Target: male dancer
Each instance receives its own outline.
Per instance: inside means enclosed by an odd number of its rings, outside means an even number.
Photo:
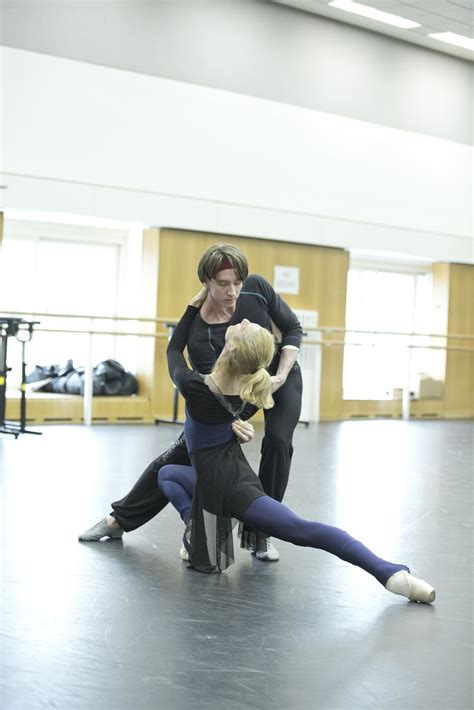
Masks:
[[[269,368],[272,379],[272,390],[275,403],[274,408],[264,411],[265,427],[261,450],[259,477],[266,494],[281,502],[287,486],[293,450],[292,439],[301,411],[302,382],[300,369],[296,361],[302,337],[301,325],[293,312],[262,276],[248,274],[248,263],[244,254],[232,244],[212,245],[201,257],[198,267],[198,278],[208,291],[208,296],[193,324],[187,348],[191,364],[202,374],[209,373],[223,348],[225,332],[228,326],[240,322],[245,318],[275,333],[280,341],[273,361]],[[157,485],[157,476],[161,467],[168,464],[191,465],[182,434],[169,449],[150,463],[127,495],[112,504],[113,512],[79,536],[79,541],[98,541],[103,537],[120,538],[124,531],[129,532],[141,526],[162,510],[168,501]],[[279,553],[264,534],[256,534],[254,551],[258,559],[265,561],[279,560]],[[244,440],[252,437],[244,424],[235,423],[234,432]],[[241,420],[247,420],[258,410],[249,404],[241,415]],[[186,560],[186,550],[182,548],[180,554]]]

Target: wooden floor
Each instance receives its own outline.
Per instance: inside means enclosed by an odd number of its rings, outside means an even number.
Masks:
[[[122,497],[148,462],[174,439],[179,429],[172,426],[53,426],[42,428],[43,435],[0,438],[0,460],[2,495],[2,642],[0,707],[4,710],[55,708],[62,710],[241,710],[472,709],[473,634],[472,495],[474,424],[468,421],[363,421],[315,425],[297,430],[291,479],[285,502],[303,516],[343,527],[389,560],[403,562],[436,586],[438,598],[434,607],[413,604],[392,595],[368,575],[323,552],[277,543],[282,559],[277,563],[263,563],[239,549],[235,565],[220,576],[208,576],[191,571],[177,558],[182,525],[172,508],[120,541],[78,544],[77,535],[109,511],[109,501]],[[246,450],[252,463],[258,463],[258,440]]]

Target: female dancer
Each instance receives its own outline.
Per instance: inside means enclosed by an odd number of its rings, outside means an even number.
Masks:
[[[277,500],[282,501],[288,481],[293,450],[292,439],[301,412],[302,380],[297,358],[302,335],[302,328],[295,314],[263,277],[249,273],[248,261],[244,253],[233,244],[214,244],[206,250],[199,261],[197,275],[202,284],[208,287],[208,296],[198,317],[194,319],[187,346],[187,353],[194,367],[201,373],[210,373],[224,345],[224,338],[227,327],[246,318],[272,331],[277,328],[281,336],[274,359],[269,368],[275,405],[265,412],[265,426],[258,474],[265,492]],[[158,514],[169,502],[156,485],[157,475],[161,467],[167,464],[191,465],[183,434],[175,443],[148,465],[133,487],[123,498],[112,503],[113,512],[78,536],[80,541],[99,541],[102,537],[121,538],[124,531],[129,532],[136,529]],[[267,536],[259,534],[254,551],[258,560],[277,561],[280,555]],[[241,422],[234,422],[234,431],[246,441],[253,435],[252,425],[243,423],[254,415],[258,409],[249,404],[242,413]]]
[[[432,603],[435,598],[435,589],[426,582],[413,576],[406,565],[389,562],[377,556],[360,542],[338,528],[300,518],[282,504],[265,494],[259,480],[248,463],[232,431],[231,425],[247,401],[267,409],[273,405],[270,376],[266,370],[273,357],[274,343],[271,334],[259,325],[245,320],[227,329],[224,347],[211,373],[205,376],[188,368],[183,353],[193,321],[207,294],[205,287],[190,303],[173,334],[167,352],[170,375],[186,401],[185,437],[193,466],[166,465],[161,469],[158,478],[159,487],[177,509],[186,525],[185,541],[191,566],[206,573],[220,572],[233,562],[232,528],[234,518],[243,523],[242,546],[252,545],[254,530],[261,530],[270,535],[297,545],[325,550],[367,571],[391,592],[402,595],[413,601]]]

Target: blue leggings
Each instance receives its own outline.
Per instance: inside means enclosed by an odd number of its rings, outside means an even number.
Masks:
[[[265,495],[254,500],[241,517],[242,522],[269,535],[294,544],[324,550],[342,559],[363,569],[373,576],[384,586],[389,578],[395,573],[401,570],[409,570],[405,565],[391,563],[377,556],[361,543],[339,528],[302,519],[284,505]],[[188,522],[196,479],[196,475],[192,467],[179,465],[166,465],[159,470],[158,485],[160,489],[178,511],[184,523]]]

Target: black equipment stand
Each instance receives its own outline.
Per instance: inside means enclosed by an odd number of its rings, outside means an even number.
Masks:
[[[25,344],[31,340],[33,333],[33,327],[39,321],[27,321],[21,318],[13,318],[0,315],[0,433],[11,434],[17,439],[20,433],[24,433],[40,435],[41,432],[30,431],[25,428],[26,422],[26,375]],[[20,413],[20,422],[7,422],[5,419],[6,405],[6,386],[7,374],[12,368],[7,367],[7,346],[9,337],[15,337],[22,345],[21,386]]]
[[[183,425],[184,423],[183,421],[178,419],[179,389],[174,385],[173,404],[173,414],[172,419],[164,419],[160,418],[155,420],[155,424],[163,423],[167,423]],[[176,323],[165,323],[165,325],[169,330],[169,339],[170,339],[176,326]]]

